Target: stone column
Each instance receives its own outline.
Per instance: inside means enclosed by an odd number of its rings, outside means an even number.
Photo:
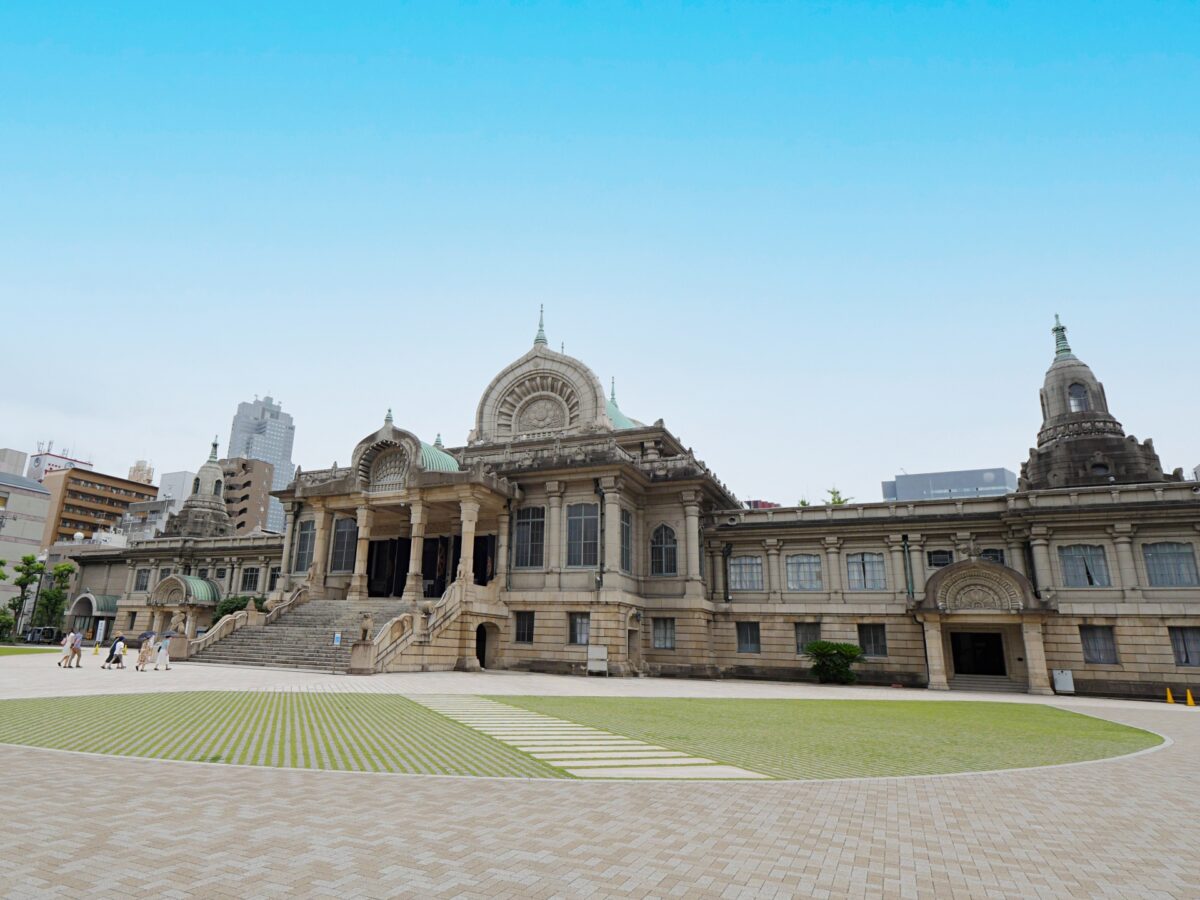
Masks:
[[[920,603],[924,598],[924,589],[928,577],[925,570],[925,564],[924,547],[921,535],[914,536],[910,535],[909,542],[909,556],[912,574],[914,594],[914,603]]]
[[[724,554],[719,550],[713,552],[714,566],[714,585],[713,598],[715,602],[727,602],[727,581],[726,562]]]
[[[348,593],[348,599],[355,600],[365,600],[368,595],[368,585],[367,568],[369,557],[370,535],[373,522],[373,512],[367,505],[357,509],[357,539],[356,552],[353,572]]]
[[[498,517],[498,531],[497,540],[495,576],[502,590],[506,589],[509,561],[509,544],[510,516],[506,508]]]
[[[1049,529],[1040,529],[1040,533],[1035,533],[1031,541],[1035,572],[1034,580],[1039,593],[1045,598],[1047,592],[1053,590],[1053,581],[1050,555],[1049,550]]]
[[[698,495],[694,492],[684,492],[684,507],[686,542],[686,576],[689,581],[701,580],[700,565],[700,512],[698,500]]]
[[[767,554],[767,586],[769,600],[782,601],[782,582],[780,567],[780,541],[776,539],[768,539],[762,542]]]
[[[476,528],[480,506],[476,500],[460,500],[461,534],[462,547],[456,580],[461,579],[465,588],[473,584],[474,574],[474,544]]]
[[[1136,599],[1140,592],[1135,561],[1132,546],[1132,541],[1135,528],[1132,524],[1122,523],[1110,527],[1108,531],[1113,540],[1115,545],[1120,585],[1126,598]]]
[[[1028,693],[1048,695],[1053,693],[1051,686],[1044,649],[1043,632],[1043,625],[1041,621],[1026,620],[1021,623],[1029,682]]]
[[[324,586],[326,573],[328,568],[329,543],[332,515],[331,511],[320,507],[317,511],[313,562],[310,571],[310,582],[319,588]]]
[[[604,493],[604,560],[605,588],[614,588],[618,586],[617,577],[621,571],[620,560],[621,538],[620,507],[620,485],[616,478],[606,477],[600,480]],[[613,579],[607,578],[611,574]]]
[[[890,553],[890,559],[894,589],[894,595],[897,600],[907,601],[907,578],[903,555],[903,544],[901,535],[888,535],[887,542]]]
[[[561,537],[561,515],[563,486],[561,482],[547,482],[546,487],[548,498],[547,531],[545,542],[546,588],[556,588],[560,586],[560,573],[562,566]]]
[[[190,640],[196,638],[196,615],[195,611],[191,606],[186,609],[185,631],[186,635]]]
[[[425,525],[423,500],[417,499],[410,504],[410,519],[411,527],[410,556],[409,565],[403,597],[408,602],[417,603],[423,596],[422,562],[423,556],[423,544]]]
[[[828,581],[831,600],[842,600],[843,575],[841,567],[841,539],[834,537],[826,537],[824,541],[826,554]]]
[[[296,515],[300,508],[300,503],[288,502],[285,506],[285,530],[282,548],[283,560],[281,565],[280,584],[276,586],[283,590],[290,585],[290,575],[292,555],[292,542],[294,538]]]
[[[1006,542],[1006,563],[1008,567],[1028,577],[1028,573],[1026,570],[1024,546],[1024,540],[1019,537],[1009,537]]]
[[[949,690],[948,675],[945,664],[942,633],[940,621],[936,619],[926,619],[923,623],[928,664],[928,688],[935,690]]]

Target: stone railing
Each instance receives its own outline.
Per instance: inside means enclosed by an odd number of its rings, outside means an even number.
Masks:
[[[203,636],[189,640],[187,644],[187,657],[189,658],[208,648],[223,638],[245,626],[249,615],[245,609],[225,616],[221,620],[209,629]]]
[[[274,606],[266,613],[264,624],[271,624],[284,614],[307,602],[310,598],[310,593],[307,585],[302,585],[296,589],[286,601]]]
[[[374,672],[385,672],[389,664],[415,642],[425,644],[431,643],[446,626],[456,620],[461,609],[465,586],[456,580],[447,589],[440,600],[428,610],[423,628],[418,632],[415,615],[406,613],[391,620],[374,638]]]

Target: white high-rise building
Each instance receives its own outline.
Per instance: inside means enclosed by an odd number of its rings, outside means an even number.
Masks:
[[[161,475],[158,499],[171,498],[170,513],[178,513],[192,490],[192,484],[198,473],[185,470],[167,473]]]
[[[287,487],[293,476],[295,468],[291,457],[295,432],[292,417],[282,411],[281,406],[269,396],[249,402],[239,403],[237,412],[233,419],[227,454],[231,458],[239,457],[269,461],[274,467],[272,490],[280,490]],[[281,502],[271,497],[267,520],[268,530],[283,533],[285,524],[285,515]]]

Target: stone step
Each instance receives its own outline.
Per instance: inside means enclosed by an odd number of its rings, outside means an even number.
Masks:
[[[1003,676],[961,675],[957,675],[949,680],[949,689],[954,690],[963,690],[970,691],[1024,693],[1028,690],[1028,685],[1023,682],[1018,682]]]

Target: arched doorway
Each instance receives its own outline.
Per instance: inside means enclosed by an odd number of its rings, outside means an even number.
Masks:
[[[495,667],[496,656],[498,648],[499,636],[499,629],[492,623],[482,623],[476,627],[476,658],[481,668],[487,669]]]

